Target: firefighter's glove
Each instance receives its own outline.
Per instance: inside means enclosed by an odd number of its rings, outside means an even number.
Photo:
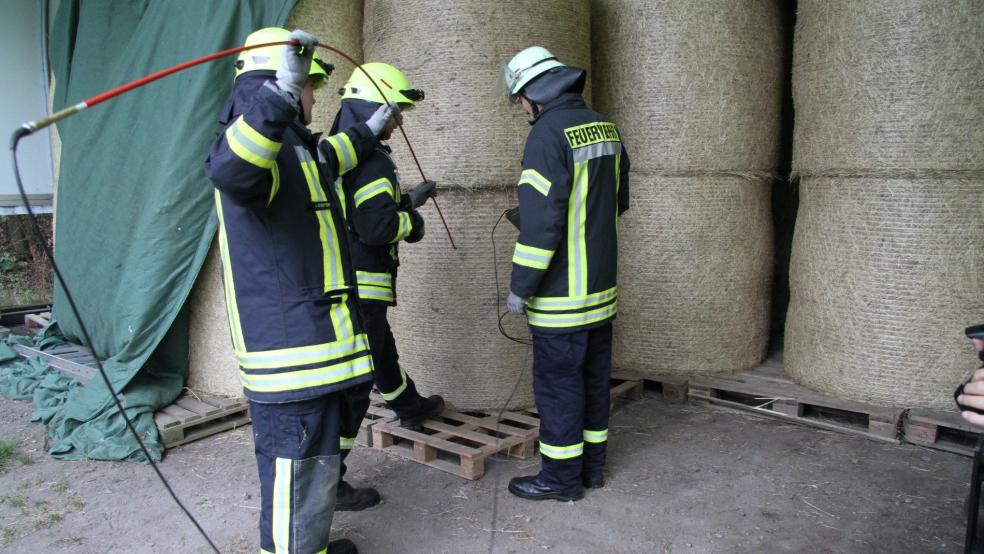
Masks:
[[[525,311],[525,300],[511,291],[507,299],[507,308],[509,312],[515,315],[522,315]]]
[[[281,67],[276,71],[276,87],[290,94],[295,100],[299,102],[301,91],[308,78],[317,40],[314,36],[298,29],[290,33],[289,40],[295,41],[299,44],[286,44],[282,51]]]
[[[423,217],[415,210],[411,209],[409,212],[411,223],[411,231],[405,240],[409,243],[415,243],[420,241],[425,235],[425,225]]]
[[[383,133],[391,119],[396,118],[397,122],[402,122],[399,106],[394,102],[390,102],[387,104],[381,105],[366,122],[371,131],[374,135],[379,136]]]
[[[431,180],[427,180],[415,186],[408,194],[412,207],[415,209],[425,204],[428,198],[436,196],[436,182]]]

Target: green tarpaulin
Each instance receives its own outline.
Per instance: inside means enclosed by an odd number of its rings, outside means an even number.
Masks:
[[[56,257],[92,339],[94,351],[104,358],[113,387],[123,391],[124,405],[156,457],[163,451],[152,418],[153,411],[175,400],[187,375],[187,316],[183,308],[216,230],[211,187],[203,173],[202,162],[218,130],[216,116],[232,85],[234,58],[226,58],[167,78],[90,109],[57,125],[62,144],[57,204]],[[55,109],[80,101],[105,90],[194,57],[239,45],[255,29],[283,24],[297,0],[86,0],[62,0],[50,38],[50,57],[56,84]],[[47,423],[52,455],[65,459],[143,459],[99,377],[80,388],[35,362],[25,363],[11,358],[9,349],[0,350],[1,393],[40,401],[35,417]],[[79,322],[70,313],[64,292],[56,286],[53,313],[59,331],[71,342],[82,343]]]

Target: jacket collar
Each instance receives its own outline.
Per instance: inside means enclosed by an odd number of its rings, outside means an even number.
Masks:
[[[539,114],[536,119],[531,123],[534,125],[542,119],[545,114],[554,111],[560,111],[570,109],[586,108],[586,104],[581,94],[577,93],[564,93],[548,103],[541,109]]]

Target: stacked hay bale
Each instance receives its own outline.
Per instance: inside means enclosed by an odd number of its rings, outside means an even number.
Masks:
[[[233,352],[225,304],[218,245],[215,240],[189,298],[190,330],[189,377],[187,386],[198,391],[229,396],[242,396],[238,366]],[[361,62],[362,42],[362,2],[355,0],[299,0],[284,26],[289,29],[301,28],[311,33],[324,43],[335,47]],[[316,101],[311,129],[320,132],[328,132],[339,104],[339,96],[337,92],[353,69],[349,63],[320,48],[318,56],[337,67],[327,84],[316,92]]]
[[[427,236],[421,243],[403,247],[398,282],[398,305],[391,317],[403,364],[424,394],[439,393],[460,409],[500,408],[522,375],[511,406],[531,406],[531,356],[527,349],[504,338],[497,331],[496,303],[504,311],[515,231],[505,220],[496,232],[495,267],[489,232],[505,208],[516,205],[515,187],[528,128],[524,112],[508,103],[501,85],[501,65],[522,48],[532,45],[546,46],[564,63],[589,69],[589,1],[547,0],[534,3],[519,0],[442,2],[438,0],[366,0],[364,42],[365,60],[389,62],[405,72],[413,86],[424,90],[427,98],[405,117],[406,129],[427,176],[439,182],[441,204],[459,249],[451,250],[435,210],[430,206],[421,209],[427,221]],[[391,141],[405,188],[419,181],[419,175],[401,139]],[[526,337],[525,321],[509,316],[503,321],[512,336]]]
[[[767,348],[773,259],[770,207],[770,178],[777,166],[780,115],[783,84],[783,34],[778,1],[739,2],[708,0],[693,2],[626,0],[596,0],[593,5],[593,66],[601,69],[592,78],[597,108],[619,126],[631,160],[631,208],[622,221],[620,241],[619,314],[615,324],[614,366],[657,374],[697,374],[742,369],[760,362]]]
[[[787,372],[800,383],[837,396],[886,405],[943,408],[952,406],[951,390],[974,365],[973,351],[961,331],[984,316],[984,57],[984,4],[976,0],[947,1],[945,9],[932,0],[800,0],[795,40],[793,79],[796,120],[793,169],[801,178],[801,196],[791,264],[791,302],[787,321],[785,363]]]

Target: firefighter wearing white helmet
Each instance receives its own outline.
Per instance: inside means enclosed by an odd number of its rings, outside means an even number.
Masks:
[[[341,422],[347,417],[343,391],[372,381],[372,359],[365,331],[356,315],[355,274],[348,257],[346,229],[338,198],[329,184],[373,151],[394,113],[392,106],[380,106],[367,121],[345,128],[328,138],[319,152],[318,136],[307,130],[315,85],[324,82],[330,72],[314,62],[316,39],[305,32],[271,28],[252,33],[246,45],[290,41],[295,43],[244,51],[237,63],[233,89],[219,117],[224,129],[211,147],[204,169],[214,188],[231,337],[251,415],[260,485],[260,545],[262,552],[356,552],[348,539],[328,542],[340,469]]]
[[[424,237],[424,220],[417,210],[435,191],[435,182],[429,181],[419,184],[407,193],[402,192],[398,171],[390,155],[390,148],[382,143],[354,169],[346,173],[338,185],[344,202],[351,256],[357,275],[360,318],[365,326],[373,358],[375,385],[389,406],[398,416],[403,427],[418,430],[426,417],[440,411],[445,403],[440,396],[421,397],[413,380],[401,367],[394,337],[387,319],[387,308],[396,304],[396,282],[401,242],[415,243]],[[407,78],[399,69],[385,63],[371,62],[356,68],[339,92],[342,99],[331,132],[361,123],[385,102],[397,102],[402,112],[410,111],[424,96],[423,91],[412,88]],[[342,477],[345,472],[344,457],[353,445],[368,404],[371,382],[345,392],[353,407],[352,418],[342,424]],[[335,509],[356,511],[377,504],[381,498],[373,488],[355,488],[341,480]],[[394,120],[381,135],[381,140],[387,140],[397,124]]]
[[[603,487],[607,443],[613,320],[617,312],[618,297],[616,284],[618,219],[628,207],[628,180],[629,160],[618,129],[601,114],[588,108],[582,96],[586,71],[560,63],[547,49],[535,45],[514,56],[504,68],[505,83],[510,99],[523,105],[533,124],[526,143],[518,185],[520,233],[514,251],[508,308],[511,313],[526,316],[533,336],[534,390],[540,421],[541,470],[535,475],[511,479],[508,491],[524,499],[579,500],[585,488]]]

